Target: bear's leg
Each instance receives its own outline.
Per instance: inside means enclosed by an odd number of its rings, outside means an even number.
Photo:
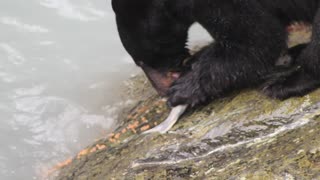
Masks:
[[[280,57],[281,53],[287,49],[286,41],[287,37],[285,29],[278,20],[266,12],[258,5],[256,1],[249,1],[245,3],[241,1],[222,1],[198,0],[194,2],[194,14],[195,18],[214,38],[215,42],[194,55],[192,58],[192,70],[188,72],[175,82],[169,91],[169,103],[173,106],[184,104],[191,106],[195,106],[206,102],[211,99],[220,97],[231,91],[256,85],[262,82],[265,75],[271,72],[275,65],[276,60]]]
[[[289,75],[290,76],[274,77],[272,81],[267,82],[263,88],[263,92],[267,95],[271,97],[281,99],[285,99],[294,96],[302,96],[314,90],[320,86],[320,43],[319,45],[320,39],[320,10],[319,10],[314,20],[312,36],[311,42],[305,47],[295,61],[296,61],[298,69],[297,71]]]

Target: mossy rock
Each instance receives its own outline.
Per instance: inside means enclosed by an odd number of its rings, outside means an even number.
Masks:
[[[164,100],[155,95],[151,87],[145,88],[144,84],[145,80],[141,75],[130,81],[141,90],[135,91],[137,100],[136,106],[124,116],[118,129],[110,136],[100,140],[77,155],[70,164],[61,169],[58,179],[66,180],[81,179],[135,179],[139,180],[148,179],[276,179],[320,179],[320,90],[315,91],[303,97],[290,99],[283,101],[271,99],[254,90],[245,90],[215,101],[208,105],[197,109],[184,115],[169,133],[163,135],[157,134],[144,135],[140,133],[160,123],[168,114],[168,109]],[[291,44],[296,43],[297,37],[309,37],[308,33],[302,34],[295,34]],[[147,98],[140,98],[147,94]]]

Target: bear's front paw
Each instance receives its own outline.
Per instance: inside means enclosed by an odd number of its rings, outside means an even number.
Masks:
[[[169,106],[174,107],[180,105],[188,105],[189,107],[193,107],[201,104],[206,102],[208,99],[206,94],[202,89],[200,85],[199,78],[198,79],[196,75],[191,72],[189,72],[181,77],[181,78],[177,80],[169,90],[168,95],[169,97],[168,102]]]

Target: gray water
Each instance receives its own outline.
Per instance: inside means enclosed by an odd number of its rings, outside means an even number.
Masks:
[[[118,37],[113,14],[109,0],[0,0],[0,7],[0,142],[1,146],[0,153],[0,179],[42,179],[44,174],[55,164],[73,156],[80,150],[98,138],[110,132],[115,123],[117,111],[124,102],[119,102],[118,91],[124,80],[137,71],[130,58],[124,50]]]

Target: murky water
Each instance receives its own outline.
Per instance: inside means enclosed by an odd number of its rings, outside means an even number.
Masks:
[[[121,83],[137,70],[124,50],[118,37],[110,0],[3,0],[0,3],[0,130],[0,179],[39,179],[53,165],[72,156],[82,148],[94,141],[98,137],[103,136],[113,125],[118,107],[122,105],[118,101],[117,93]]]

